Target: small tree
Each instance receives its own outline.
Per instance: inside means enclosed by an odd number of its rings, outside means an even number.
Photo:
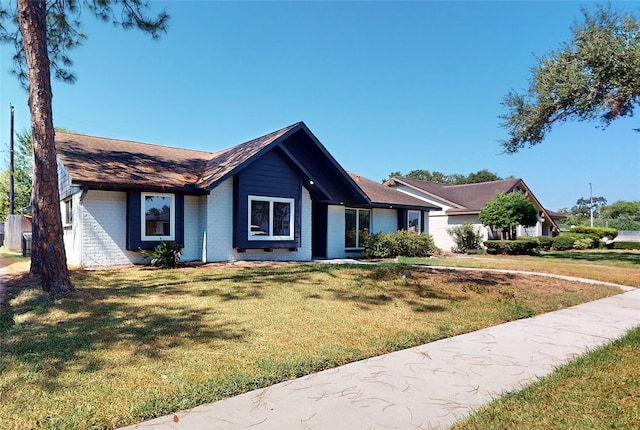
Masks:
[[[474,250],[481,249],[481,245],[483,238],[480,228],[474,228],[473,224],[469,222],[464,223],[447,229],[448,234],[453,238],[455,246],[455,252],[463,253],[469,250]]]
[[[479,218],[480,222],[486,226],[491,226],[500,229],[503,233],[503,237],[509,240],[515,240],[516,236],[516,229],[517,225],[534,226],[537,222],[538,211],[522,191],[506,193],[497,192],[495,197],[480,211]]]
[[[31,135],[28,130],[16,133],[16,146],[14,152],[14,207],[16,210],[30,205],[32,185],[32,165],[33,149]],[[4,220],[9,213],[10,185],[10,172],[8,168],[0,174],[0,220]]]

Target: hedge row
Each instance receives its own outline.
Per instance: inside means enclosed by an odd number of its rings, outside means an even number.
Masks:
[[[377,233],[367,236],[364,241],[365,251],[365,258],[394,258],[398,256],[417,257],[427,257],[433,254],[437,249],[431,235],[425,234],[417,234],[413,232],[405,230],[401,230],[394,233]]]
[[[556,250],[556,251],[579,250],[597,248],[604,243],[592,234],[576,233],[572,232],[570,233],[562,233],[555,237],[540,236],[538,237],[517,237],[515,241],[493,240],[485,241],[484,244],[489,254],[499,254],[528,255],[537,254],[542,251]]]
[[[614,228],[597,227],[581,226],[571,227],[571,233],[576,233],[585,234],[590,236],[598,240],[600,240],[606,237],[610,240],[613,240],[618,234],[618,230]]]
[[[621,242],[613,242],[607,245],[607,248],[614,249],[620,249],[629,250],[640,249],[640,242],[619,241]]]
[[[504,240],[488,240],[483,243],[486,248],[486,252],[489,254],[498,254],[521,255],[534,255],[538,253],[539,245],[537,241],[526,238],[528,239]]]

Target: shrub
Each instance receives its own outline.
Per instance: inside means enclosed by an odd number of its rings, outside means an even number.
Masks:
[[[539,250],[544,251],[548,251],[551,249],[553,242],[553,237],[545,236],[537,236],[536,239],[538,243]]]
[[[583,238],[575,241],[573,245],[573,249],[580,250],[584,250],[589,249],[593,247],[593,239],[591,238]]]
[[[455,246],[454,252],[465,253],[469,251],[477,250],[481,249],[482,237],[482,233],[480,228],[475,229],[472,223],[468,222],[447,229],[448,234],[453,238]]]
[[[401,230],[394,233],[377,233],[367,236],[364,241],[365,251],[365,258],[393,258],[398,256],[415,257],[426,257],[437,251],[432,237],[426,233],[418,234],[405,230]]]
[[[573,237],[566,234],[561,233],[561,234],[554,238],[552,245],[552,250],[562,251],[569,250],[573,249],[573,243],[577,240]]]
[[[151,251],[141,250],[141,254],[146,259],[145,264],[149,264],[155,266],[160,266],[165,269],[173,268],[177,267],[178,262],[181,256],[183,246],[177,243],[165,242],[163,241]]]
[[[543,251],[547,251],[551,249],[553,242],[553,238],[548,236],[518,236],[515,240],[535,241],[537,244],[538,250]]]
[[[526,255],[532,255],[537,254],[538,244],[536,240],[489,240],[484,242],[484,245],[487,249],[487,253],[492,254]]]
[[[599,240],[590,235],[586,234],[576,233],[570,232],[572,233],[562,233],[554,238],[553,239],[552,250],[563,251],[574,249],[586,249],[593,248],[598,246]]]
[[[621,241],[619,242],[612,242],[608,247],[615,249],[622,249],[629,250],[640,249],[640,242]]]
[[[599,241],[606,237],[610,240],[613,240],[618,234],[618,230],[614,228],[598,227],[580,226],[576,226],[571,229],[571,233],[586,234],[594,238]]]

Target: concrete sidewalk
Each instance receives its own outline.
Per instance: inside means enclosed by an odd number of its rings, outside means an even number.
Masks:
[[[340,430],[369,429],[437,429],[446,428],[504,392],[514,390],[552,372],[556,367],[588,351],[620,337],[628,330],[640,325],[640,290],[630,289],[622,294],[531,318],[512,322],[332,369],[128,427],[137,430],[186,429],[319,429]]]

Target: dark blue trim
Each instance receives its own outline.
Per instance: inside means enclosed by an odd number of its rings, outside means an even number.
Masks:
[[[397,213],[397,230],[406,230],[408,227],[408,211],[405,209],[396,209]]]
[[[149,250],[154,248],[162,242],[160,241],[142,241],[141,222],[141,192],[154,192],[156,191],[139,190],[127,192],[127,229],[126,250],[136,251],[140,249]],[[184,245],[184,195],[175,193],[167,193],[175,195],[175,240],[173,242]]]
[[[313,201],[312,204],[312,258],[327,258],[328,219],[328,206],[326,203]]]

